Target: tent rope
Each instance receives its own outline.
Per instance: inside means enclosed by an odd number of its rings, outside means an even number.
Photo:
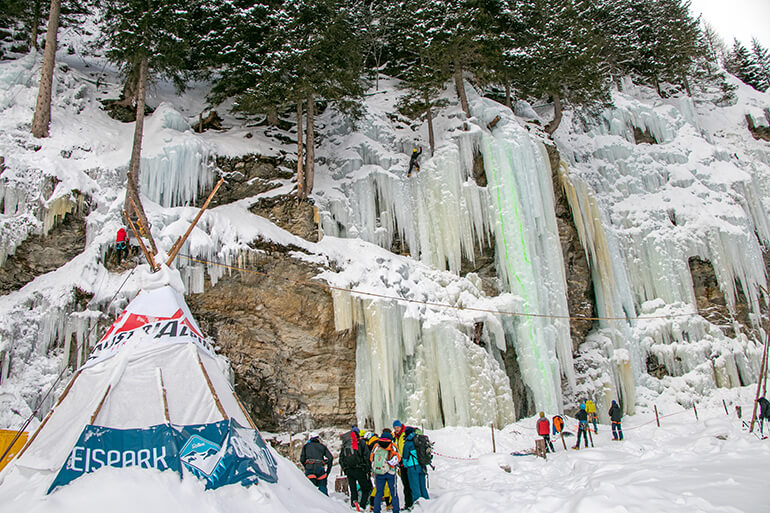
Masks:
[[[18,430],[8,446],[0,457],[1,462],[9,453],[31,421],[39,411],[46,400],[69,368],[67,365],[64,365],[61,371],[53,383],[49,388],[46,393],[40,401],[35,409],[29,416]],[[117,290],[105,307],[106,310],[117,296],[130,277],[131,277],[136,269],[136,267],[134,267]],[[85,337],[87,340],[93,330],[98,324],[98,322],[90,328]]]

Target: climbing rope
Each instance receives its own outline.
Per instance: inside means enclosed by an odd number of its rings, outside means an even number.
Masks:
[[[49,388],[36,407],[16,433],[14,437],[0,458],[0,462],[6,457],[36,414],[37,414],[44,403],[69,368],[68,365],[65,364],[55,380]],[[133,274],[137,267],[134,267],[117,290],[105,307],[105,309],[109,307],[128,280]],[[85,339],[88,339],[94,328],[99,324],[97,323],[90,328],[86,334]]]
[[[545,314],[518,312],[503,311],[473,307],[462,306],[418,300],[337,286],[304,280],[278,276],[278,278],[297,285],[312,286],[328,290],[334,290],[357,295],[372,297],[400,302],[423,305],[440,308],[487,313],[497,315],[519,317],[530,317],[560,319],[597,321],[602,320],[615,320],[626,321],[633,320],[668,319],[700,315],[696,312],[676,314],[642,316],[634,317],[600,317],[578,316]],[[190,261],[208,265],[217,266],[231,270],[239,271],[266,277],[273,276],[268,273],[194,257],[180,253],[178,257],[186,258]]]

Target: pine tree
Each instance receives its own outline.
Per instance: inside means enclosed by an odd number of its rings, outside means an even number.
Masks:
[[[130,82],[135,77],[136,122],[131,157],[127,174],[127,185],[125,203],[125,210],[129,215],[136,214],[141,225],[147,230],[149,226],[141,202],[138,189],[147,85],[152,74],[163,74],[173,79],[180,89],[184,83],[184,65],[187,59],[190,45],[183,37],[190,34],[188,27],[189,16],[187,0],[103,0],[105,32],[109,48],[107,52],[108,58],[119,65]]]
[[[744,83],[756,89],[761,90],[763,83],[763,78],[761,70],[747,49],[737,39],[734,39],[733,48],[726,61],[725,66],[728,71],[732,73]]]
[[[517,70],[514,80],[515,87],[526,96],[537,97],[550,97],[554,104],[554,118],[545,129],[551,135],[558,127],[562,117],[563,100],[578,105],[607,101],[609,97],[605,71],[600,53],[599,39],[586,16],[585,4],[579,0],[533,0],[528,4],[519,7],[519,22],[510,29],[519,47],[506,53],[511,66]]]
[[[770,52],[760,44],[756,38],[752,38],[752,60],[757,72],[758,84],[759,85],[758,89],[765,92],[770,86]]]
[[[35,112],[33,118],[31,130],[34,137],[41,138],[48,138],[51,113],[51,103],[53,76],[55,61],[55,55],[57,44],[57,38],[61,5],[60,0],[51,0],[46,38],[46,45],[44,54],[39,88]]]

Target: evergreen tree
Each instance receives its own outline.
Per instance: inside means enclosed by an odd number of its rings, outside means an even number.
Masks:
[[[51,0],[46,38],[46,45],[44,53],[41,75],[38,94],[35,111],[33,118],[31,130],[34,137],[41,138],[46,138],[49,134],[49,130],[51,111],[51,102],[53,78],[59,21],[61,6],[60,0]]]
[[[744,83],[756,89],[761,90],[763,83],[763,77],[759,67],[752,57],[748,50],[737,39],[734,39],[733,48],[726,61],[725,66],[728,71],[732,73]]]
[[[303,197],[312,192],[314,175],[315,104],[317,100],[334,101],[343,110],[355,113],[362,91],[360,80],[362,58],[355,24],[356,14],[350,6],[339,0],[287,0],[277,6],[258,4],[236,11],[235,29],[230,34],[224,57],[226,61],[212,99],[220,100],[228,96],[236,97],[235,109],[247,112],[264,112],[270,108],[290,102],[297,105],[298,127],[302,125],[303,102],[307,111],[305,164],[301,165],[301,150],[298,159],[298,196]],[[303,141],[298,129],[298,151]]]
[[[108,59],[120,65],[128,82],[133,82],[135,87],[127,100],[136,99],[136,121],[131,158],[127,175],[125,210],[131,217],[134,213],[138,218],[140,226],[152,244],[147,221],[138,191],[140,164],[147,85],[151,75],[162,74],[174,80],[178,87],[182,88],[184,83],[184,66],[189,54],[190,43],[183,37],[190,34],[188,26],[189,19],[188,0],[102,0]]]
[[[770,86],[770,52],[760,44],[756,38],[752,38],[752,60],[757,74],[759,90],[766,91]]]
[[[600,53],[599,39],[590,22],[585,16],[585,4],[579,0],[532,0],[527,4],[518,6],[517,23],[509,29],[516,39],[518,48],[507,52],[506,56],[511,66],[517,70],[514,79],[515,87],[526,96],[537,97],[550,97],[554,103],[554,118],[545,128],[550,135],[559,127],[564,100],[576,105],[581,105],[607,101],[609,97],[605,71]]]

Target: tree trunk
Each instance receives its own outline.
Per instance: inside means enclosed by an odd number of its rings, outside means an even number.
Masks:
[[[470,117],[469,107],[465,90],[464,86],[463,75],[463,69],[461,64],[459,58],[456,58],[454,64],[455,71],[454,74],[456,89],[459,98],[461,103],[462,108],[465,113],[467,117]]]
[[[506,79],[505,88],[505,97],[506,105],[512,112],[513,110],[511,96],[511,89],[510,84]]]
[[[149,237],[149,225],[139,196],[138,185],[140,181],[140,165],[145,109],[146,90],[148,66],[148,57],[144,56],[141,60],[139,66],[139,74],[137,86],[136,120],[132,151],[127,178],[126,197],[124,203],[124,209],[129,215],[135,213]],[[135,210],[132,202],[137,206]]]
[[[307,105],[307,126],[306,149],[306,155],[305,178],[306,182],[305,195],[306,196],[312,193],[314,181],[314,103],[313,94],[312,92],[308,94]]]
[[[430,100],[426,94],[425,99],[427,107],[427,120],[428,124],[429,144],[430,148],[431,156],[433,156],[435,147],[435,142],[433,121],[432,114],[432,106]]]
[[[305,178],[303,162],[303,131],[302,127],[303,109],[302,100],[298,100],[297,105],[297,195],[300,199],[304,199],[306,197],[305,184]]]
[[[267,121],[269,125],[274,127],[278,126],[278,114],[276,106],[272,106],[267,108]]]
[[[554,107],[554,117],[552,121],[546,126],[546,131],[550,136],[555,132],[559,125],[562,119],[562,105],[560,97],[557,93],[553,95]]]
[[[37,51],[39,48],[38,38],[41,12],[41,0],[34,0],[32,20],[31,33],[30,41],[31,43],[31,48],[33,48]]]
[[[683,84],[687,93],[689,97],[692,97],[692,91],[690,86],[689,81],[686,75],[683,75],[682,80],[683,80]]]
[[[115,104],[134,108],[137,97],[137,84],[138,78],[137,76],[136,65],[132,65],[132,67],[127,74],[125,82],[122,91],[120,100]]]
[[[46,41],[37,102],[32,124],[32,133],[34,137],[41,138],[48,137],[49,133],[52,87],[55,58],[60,11],[60,0],[51,0],[51,5],[47,30]]]

